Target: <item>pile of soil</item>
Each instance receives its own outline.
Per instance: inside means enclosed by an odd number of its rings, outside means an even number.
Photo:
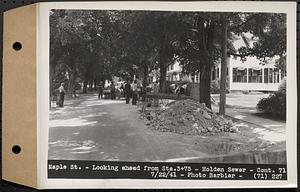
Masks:
[[[240,132],[233,124],[232,119],[227,119],[215,113],[210,109],[203,104],[191,99],[187,99],[185,100],[180,100],[172,102],[166,106],[155,110],[150,110],[146,111],[145,116],[146,120],[146,124],[157,130],[165,132],[171,132],[189,135],[200,135],[217,133],[222,132]]]

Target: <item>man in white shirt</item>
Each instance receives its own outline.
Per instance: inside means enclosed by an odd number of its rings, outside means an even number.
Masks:
[[[59,92],[59,107],[63,107],[64,105],[64,98],[65,94],[64,83],[61,83],[61,86],[58,88]]]

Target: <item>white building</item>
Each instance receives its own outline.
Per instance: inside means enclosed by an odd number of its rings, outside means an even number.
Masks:
[[[253,57],[250,57],[244,62],[231,58],[230,59],[229,75],[230,83],[230,90],[245,90],[266,91],[276,91],[285,75],[282,71],[275,67],[275,59],[266,64],[260,64],[259,60]]]
[[[246,61],[242,62],[239,58],[237,59],[230,57],[228,63],[229,66],[227,68],[226,73],[229,80],[229,90],[234,91],[274,91],[278,90],[279,85],[285,76],[285,74],[275,67],[275,59],[266,64],[260,64],[259,60],[253,57],[249,57]],[[167,70],[167,80],[172,81],[180,81],[185,76],[181,74],[182,68],[177,61],[175,63],[169,66]],[[220,79],[221,73],[221,64],[217,64],[211,71],[211,79],[216,80]],[[199,74],[193,75],[195,76],[189,75],[188,77],[190,82],[199,83],[200,79]]]
[[[260,60],[255,57],[247,57],[246,61],[242,61],[238,58],[228,57],[228,66],[226,70],[226,73],[229,80],[229,90],[234,91],[274,91],[278,90],[279,85],[285,76],[284,72],[275,67],[275,62],[277,58],[274,58],[266,64],[261,64]],[[184,77],[181,72],[182,72],[182,68],[178,62],[176,62],[167,68],[167,80],[172,81],[180,81]],[[213,68],[211,72],[211,79],[216,80],[220,79],[221,73],[221,63],[217,63]],[[234,45],[237,49],[242,46],[244,46],[244,42],[241,38],[237,37],[237,39],[234,43]],[[199,74],[193,75],[195,76],[189,75],[188,77],[191,82],[199,83]],[[247,33],[246,35],[249,41],[249,46],[253,46],[254,39],[253,41]]]
[[[182,68],[179,63],[180,62],[176,61],[174,63],[168,66],[167,71],[167,75],[166,79],[169,81],[180,81],[182,77]]]

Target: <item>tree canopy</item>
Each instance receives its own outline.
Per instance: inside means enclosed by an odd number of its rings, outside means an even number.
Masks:
[[[286,14],[273,13],[250,13],[234,12],[228,13],[206,12],[145,11],[95,10],[52,10],[50,16],[50,78],[51,94],[55,91],[59,83],[63,81],[67,82],[69,92],[75,93],[76,85],[80,82],[84,84],[84,93],[88,85],[95,87],[100,81],[109,80],[114,76],[130,80],[136,75],[143,80],[143,85],[147,86],[147,76],[155,69],[160,72],[160,88],[161,92],[166,92],[166,73],[168,65],[178,61],[183,68],[183,72],[189,74],[200,73],[200,96],[199,101],[210,107],[210,80],[212,67],[221,60],[223,34],[222,27],[225,18],[228,26],[227,41],[227,55],[237,57],[244,61],[248,57],[257,57],[263,63],[278,55],[277,65],[283,69],[285,65],[286,45]],[[234,43],[238,37],[244,41],[244,46],[236,48]],[[250,34],[250,38],[245,34]]]

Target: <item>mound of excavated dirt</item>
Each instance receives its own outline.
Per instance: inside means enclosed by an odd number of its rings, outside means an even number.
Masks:
[[[232,120],[223,117],[213,112],[203,104],[196,101],[189,99],[181,100],[175,101],[171,103],[165,107],[157,110],[150,110],[145,113],[146,120],[146,124],[152,127],[157,130],[167,132],[171,132],[190,135],[202,135],[207,133],[230,132],[238,132],[238,130],[233,124]]]

